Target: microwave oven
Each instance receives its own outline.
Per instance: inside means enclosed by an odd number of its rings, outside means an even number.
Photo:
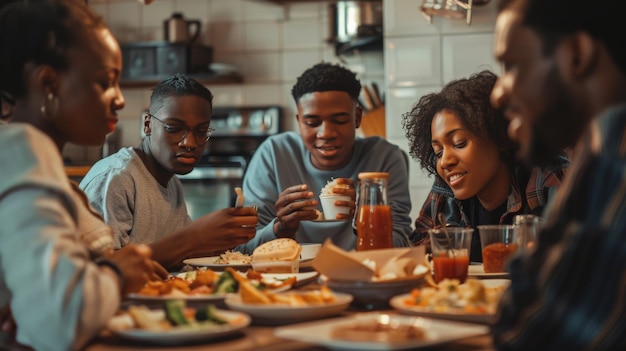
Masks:
[[[170,43],[165,41],[157,41],[153,42],[143,42],[123,44],[121,46],[123,60],[122,81],[145,80],[159,80],[176,73],[194,74],[205,73],[209,73],[209,65],[212,61],[213,52],[212,47],[198,44]]]

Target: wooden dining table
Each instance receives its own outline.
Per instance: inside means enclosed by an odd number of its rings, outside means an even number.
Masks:
[[[222,339],[193,344],[159,345],[131,341],[114,336],[105,331],[91,342],[84,350],[89,351],[146,351],[155,350],[200,351],[200,350],[223,351],[321,351],[331,349],[323,346],[280,338],[274,335],[274,327],[251,325],[238,334]],[[490,335],[483,335],[469,338],[462,339],[424,348],[423,350],[436,351],[494,351]],[[4,333],[0,331],[0,350],[19,351],[29,351],[33,349],[11,343],[5,343]]]
[[[209,342],[184,345],[171,346],[169,349],[181,351],[198,351],[202,350],[221,351],[246,351],[250,350],[259,351],[319,351],[332,349],[323,346],[276,337],[273,332],[275,327],[250,325],[241,334],[221,340],[214,340]],[[142,343],[138,343],[111,336],[103,336],[96,339],[87,347],[85,351],[125,351],[148,350],[163,350],[169,347]],[[425,348],[424,350],[436,351],[440,350],[453,351],[461,350],[468,351],[494,351],[490,335],[483,335],[459,340]]]

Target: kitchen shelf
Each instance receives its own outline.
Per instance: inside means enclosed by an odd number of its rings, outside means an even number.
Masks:
[[[188,75],[204,85],[218,85],[239,84],[243,82],[243,77],[239,74],[222,75],[200,74],[188,74]],[[125,88],[131,88],[154,87],[163,79],[172,75],[165,75],[163,76],[148,76],[140,78],[130,79],[125,79],[120,81],[120,87]]]

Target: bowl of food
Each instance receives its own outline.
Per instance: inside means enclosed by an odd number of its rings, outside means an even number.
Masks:
[[[410,276],[397,279],[374,281],[339,281],[327,279],[323,279],[323,282],[333,291],[351,294],[353,297],[352,305],[358,308],[370,310],[386,309],[390,307],[389,302],[392,297],[402,294],[409,293],[412,289],[425,286],[425,274],[417,274],[419,275]]]

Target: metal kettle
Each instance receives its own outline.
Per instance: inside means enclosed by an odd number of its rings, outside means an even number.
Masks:
[[[201,24],[199,20],[186,20],[182,13],[176,12],[172,14],[172,16],[164,21],[164,36],[165,40],[171,43],[181,43],[190,44],[196,39],[197,39],[200,33]]]

